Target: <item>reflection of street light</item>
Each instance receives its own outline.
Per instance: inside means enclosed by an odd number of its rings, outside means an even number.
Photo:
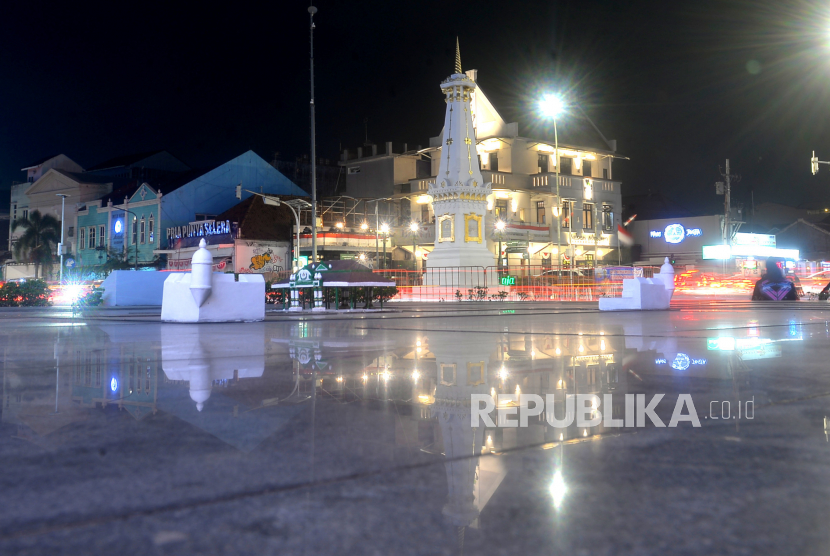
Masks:
[[[558,135],[556,123],[556,117],[564,111],[565,105],[561,98],[556,95],[545,95],[540,101],[538,105],[543,116],[553,120],[555,140],[555,148],[556,186],[556,202],[559,206],[559,210],[554,212],[557,217],[557,256],[558,260],[557,269],[561,271],[561,207],[562,203],[560,195],[559,185],[559,177],[560,162],[558,152]]]

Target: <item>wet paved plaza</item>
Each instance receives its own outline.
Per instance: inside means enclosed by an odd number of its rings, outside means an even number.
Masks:
[[[0,442],[0,553],[9,554],[633,554],[826,554],[830,548],[830,346],[830,306],[816,302],[761,304],[680,300],[668,312],[599,314],[594,303],[523,303],[397,304],[397,312],[347,316],[297,317],[271,312],[264,324],[161,324],[153,310],[101,311],[80,319],[59,310],[0,311],[3,395]],[[471,425],[471,394],[511,394],[519,404],[535,395],[553,402],[523,427]],[[601,424],[580,426],[565,401],[574,394],[599,396],[590,418],[604,412]],[[633,402],[661,395],[654,417],[668,426],[682,394],[690,400],[677,427],[657,427]]]

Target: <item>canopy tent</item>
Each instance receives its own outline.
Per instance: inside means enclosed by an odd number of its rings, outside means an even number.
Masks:
[[[309,264],[290,275],[288,279],[284,279],[272,285],[272,289],[290,289],[291,306],[289,310],[301,310],[299,288],[314,288],[313,310],[324,310],[325,300],[323,288],[335,288],[335,306],[339,306],[340,288],[350,289],[355,288],[392,287],[396,285],[395,281],[381,276],[359,262],[354,260],[336,260]],[[351,308],[354,308],[354,295],[349,295]],[[367,294],[367,307],[370,306],[370,298]]]

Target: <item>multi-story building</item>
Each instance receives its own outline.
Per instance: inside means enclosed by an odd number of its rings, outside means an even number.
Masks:
[[[553,141],[520,136],[518,123],[506,123],[478,86],[471,101],[476,141],[476,152],[484,181],[492,183],[483,230],[487,245],[497,265],[496,253],[501,242],[505,264],[555,266],[558,252],[563,265],[592,266],[599,263],[616,263],[620,260],[616,228],[621,222],[621,182],[613,177],[613,160],[618,157],[615,141],[608,141],[588,120],[576,141],[569,132],[561,133],[558,145]],[[429,191],[437,176],[444,138],[444,131],[431,139],[429,148],[395,154],[387,142],[386,153],[379,155],[373,145],[371,155],[352,158],[345,152],[341,162],[347,173],[347,194],[360,200],[386,198],[375,202],[382,208],[386,203],[386,222],[391,228],[392,259],[410,259],[417,248],[417,258],[427,257],[434,243],[434,212]],[[369,234],[374,238],[374,208],[370,203],[366,221]],[[343,238],[340,247],[347,250],[361,246],[352,246],[349,238]],[[466,75],[476,82],[477,70],[468,70]],[[503,232],[496,228],[499,221],[505,223]],[[567,127],[570,131],[580,126],[575,123]]]
[[[32,163],[20,170],[26,172],[26,181],[21,183],[13,183],[11,188],[10,203],[10,214],[8,244],[9,251],[13,250],[13,245],[16,238],[22,232],[12,233],[11,226],[17,218],[27,219],[29,214],[30,210],[38,210],[50,212],[54,209],[55,203],[48,207],[39,206],[30,208],[30,200],[26,192],[46,173],[52,169],[61,170],[72,173],[82,173],[84,169],[64,154],[58,154],[41,159]],[[57,207],[61,206],[58,196],[52,196],[58,200]],[[60,217],[59,211],[52,216]]]

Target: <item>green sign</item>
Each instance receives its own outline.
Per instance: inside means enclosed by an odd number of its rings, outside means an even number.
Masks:
[[[308,265],[309,263],[309,257],[307,256],[301,256],[300,255],[299,260],[298,268],[302,268]]]
[[[516,281],[515,277],[513,276],[504,276],[500,278],[500,283],[504,286],[508,286],[515,285]]]

